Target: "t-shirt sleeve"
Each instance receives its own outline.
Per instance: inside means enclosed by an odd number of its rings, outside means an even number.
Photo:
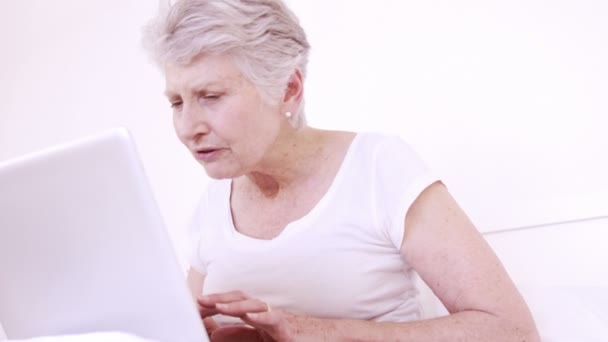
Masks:
[[[204,214],[208,209],[208,192],[205,192],[202,196],[193,214],[188,227],[188,243],[187,260],[191,268],[206,275],[206,263],[202,260],[200,246],[204,228],[202,217],[203,218]]]
[[[388,136],[378,143],[375,152],[374,164],[375,168],[374,201],[377,223],[381,233],[389,239],[396,248],[400,249],[403,242],[405,217],[411,205],[422,192],[430,185],[439,180],[427,166],[415,151],[398,136]]]

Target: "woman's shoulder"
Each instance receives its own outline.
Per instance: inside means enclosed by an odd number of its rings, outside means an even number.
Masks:
[[[332,137],[327,141],[336,141],[343,142],[347,144],[350,143],[351,146],[360,148],[363,147],[368,147],[376,148],[383,145],[399,145],[405,148],[409,148],[409,146],[403,138],[396,134],[372,131],[324,131],[326,135]]]
[[[406,141],[399,135],[394,133],[390,133],[374,131],[362,131],[356,133],[358,138],[365,140],[368,144],[377,145],[390,144],[394,144],[407,145]]]
[[[412,164],[416,164],[422,161],[420,157],[405,139],[398,134],[372,131],[325,131],[324,133],[331,137],[325,141],[331,141],[330,147],[343,151],[334,155],[344,156],[344,161],[350,161],[355,160],[367,167],[373,167],[378,164],[385,164],[389,165],[393,163]]]
[[[427,174],[432,172],[426,162],[404,138],[397,134],[374,132],[361,132],[357,134],[356,153],[360,155],[359,159],[367,163],[374,170],[373,174],[377,177],[382,177],[401,181],[405,181],[409,178],[415,178],[422,174]],[[389,173],[393,176],[388,177]],[[397,178],[393,177],[399,175]]]
[[[415,153],[407,142],[401,136],[396,134],[372,131],[361,131],[359,132],[351,132],[355,136],[352,140],[351,149],[355,153],[359,155],[365,155],[371,158],[386,157],[390,158],[399,156],[407,156]]]

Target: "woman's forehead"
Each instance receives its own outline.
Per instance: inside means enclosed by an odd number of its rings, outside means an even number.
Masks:
[[[185,89],[196,90],[200,90],[215,87],[232,87],[242,85],[244,78],[241,72],[232,58],[228,58],[220,56],[203,56],[205,57],[195,59],[190,63],[186,65],[167,63],[165,66],[166,93],[172,93],[184,91]]]

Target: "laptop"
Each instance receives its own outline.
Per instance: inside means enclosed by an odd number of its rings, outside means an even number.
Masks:
[[[24,339],[36,337],[115,331],[136,335],[142,338],[158,341],[202,342],[208,339],[178,262],[131,137],[127,129],[120,128],[5,162],[0,162],[0,323],[8,339]]]

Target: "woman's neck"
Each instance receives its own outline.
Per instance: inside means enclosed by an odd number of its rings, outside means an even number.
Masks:
[[[321,164],[326,155],[324,146],[327,139],[328,132],[308,127],[306,127],[279,137],[264,160],[252,171],[244,175],[242,180],[255,188],[267,198],[275,197],[280,193],[293,188],[304,183],[314,171],[316,166]]]

